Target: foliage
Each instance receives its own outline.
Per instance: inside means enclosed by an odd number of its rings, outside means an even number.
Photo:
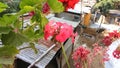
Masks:
[[[15,22],[16,24],[17,18],[17,16],[11,15],[7,14],[9,15],[5,14],[7,15],[3,15],[3,17],[0,17],[0,26],[3,27],[12,26]]]
[[[108,11],[114,7],[113,1],[115,0],[98,0],[94,7],[96,9],[100,9],[101,14],[106,15],[108,14],[106,13],[110,12]]]
[[[8,6],[7,5],[0,2],[0,12],[3,12]]]
[[[19,5],[20,0],[9,0],[11,1],[7,0],[0,0],[0,2],[4,3],[9,6],[7,8],[7,9],[1,13],[0,12],[0,16],[1,16],[7,13],[11,13],[18,12],[20,10]]]
[[[36,50],[34,46],[34,42],[38,43],[37,42],[37,40],[42,37],[43,37],[43,33],[44,27],[48,21],[48,19],[44,16],[46,15],[42,12],[43,6],[43,4],[47,2],[49,7],[50,7],[50,10],[48,11],[57,12],[61,12],[65,9],[64,8],[61,2],[60,2],[56,0],[55,0],[53,5],[52,2],[54,1],[50,0],[28,0],[30,1],[26,0],[21,0],[20,3],[20,11],[19,11],[14,14],[6,13],[2,16],[0,18],[0,39],[2,42],[2,47],[0,47],[0,64],[13,64],[14,58],[17,53],[19,53],[19,50],[16,48],[26,42],[30,43],[30,47],[36,52]],[[29,25],[25,26],[24,25],[25,22],[24,21],[23,14],[29,13],[32,12],[34,13],[31,16],[31,21]],[[6,10],[6,9],[10,6],[0,2],[0,12],[2,12]],[[4,63],[3,61],[4,59]]]
[[[120,1],[120,0],[114,0],[114,2],[116,2]]]
[[[58,12],[62,12],[64,9],[63,5],[62,7],[63,4],[57,0],[54,0],[54,4],[52,1],[48,0],[47,0],[48,2],[49,7],[50,6],[53,11]]]
[[[7,45],[3,47],[0,47],[0,64],[13,64],[14,60],[14,56],[18,53],[18,51],[16,47],[11,45]]]

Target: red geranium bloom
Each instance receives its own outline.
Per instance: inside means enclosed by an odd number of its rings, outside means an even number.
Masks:
[[[60,32],[58,35],[57,34],[55,39],[60,42],[64,42],[69,38],[65,31],[66,30],[60,30]]]
[[[74,35],[75,36],[73,32],[73,27],[72,26],[65,23],[58,22],[50,21],[45,27],[44,34],[44,38],[47,40],[49,37],[53,37],[55,41],[56,39],[57,42],[61,42],[61,43],[66,41],[68,38],[72,37],[72,39]]]
[[[105,38],[101,41],[107,46],[109,46],[112,42],[112,38],[109,36],[108,36],[104,37]]]
[[[73,32],[73,29],[71,25],[67,25],[66,23],[63,23],[61,27],[58,35],[56,35],[56,40],[60,42],[65,42],[68,38],[72,36]]]
[[[44,32],[44,38],[47,40],[49,37],[54,35],[59,27],[60,26],[55,25],[57,24],[53,22],[55,21],[51,21],[47,24],[46,24]]]

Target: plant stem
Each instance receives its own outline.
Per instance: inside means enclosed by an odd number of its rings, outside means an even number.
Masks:
[[[68,59],[65,52],[64,46],[62,44],[62,49],[64,57],[66,61],[68,68],[70,68],[70,63],[69,65]]]
[[[30,46],[28,47],[24,47],[19,49],[19,51],[23,50],[27,48],[32,48]]]
[[[22,14],[22,31],[24,27],[23,28],[24,24],[24,18]]]
[[[87,68],[86,61],[84,61],[84,68]]]

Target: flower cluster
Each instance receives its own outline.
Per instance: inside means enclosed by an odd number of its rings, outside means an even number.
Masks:
[[[120,33],[116,30],[114,31],[109,33],[109,36],[115,39],[118,38],[120,38]]]
[[[90,50],[82,46],[79,47],[74,51],[73,55],[72,55],[74,60],[76,60],[81,59],[82,61],[87,59],[88,55],[90,52]]]
[[[72,42],[74,42],[74,38],[76,35],[75,33],[74,35],[73,28],[72,26],[65,23],[58,22],[52,21],[51,21],[47,24],[46,24],[44,32],[44,37],[46,40],[52,37],[52,39],[53,39],[58,42],[62,42],[61,43],[66,41],[67,39],[71,37],[72,38]]]
[[[105,36],[102,41],[106,46],[109,46],[112,42],[114,40],[118,38],[120,38],[120,33],[118,31],[115,31],[111,32],[107,35],[109,36]]]
[[[119,50],[115,50],[113,53],[113,56],[118,59],[120,59],[120,51]]]
[[[73,9],[75,5],[75,4],[79,2],[79,0],[60,0],[58,1],[62,2],[65,7],[66,11],[68,8],[72,8]]]
[[[112,42],[112,37],[108,36],[105,36],[102,41],[103,42],[105,46],[109,46]]]
[[[91,50],[86,47],[81,46],[76,49],[72,55],[72,59],[74,60],[74,64],[75,68],[85,68],[90,67],[91,64],[96,57],[100,56],[103,57],[99,60],[97,61],[101,62],[102,65],[102,62],[110,60],[109,59],[109,55],[107,54],[108,48],[103,47],[99,45],[96,43],[94,44],[93,45],[93,49],[91,49]]]
[[[98,53],[98,52],[102,50],[102,46],[100,46],[96,43],[94,44],[93,45],[94,49],[93,47],[93,53],[94,55],[92,56],[96,56]]]
[[[87,60],[88,56],[90,52],[90,50],[82,46],[81,46],[77,48],[74,52],[72,56],[73,61],[74,59],[74,64],[76,68],[80,68],[84,67],[82,62],[88,61]]]
[[[120,59],[120,44],[116,49],[115,51],[114,49],[113,55],[115,58]]]
[[[113,41],[119,38],[120,38],[120,31],[119,33],[116,29],[115,31],[109,33],[107,37],[106,35],[102,41],[106,46],[109,46],[112,42]],[[118,59],[120,58],[120,50],[116,49],[115,51],[114,49],[113,56]]]
[[[104,61],[108,61],[109,59],[109,54],[107,53],[108,49],[108,46],[115,40],[119,38],[120,38],[120,31],[119,33],[116,29],[115,31],[108,33],[108,35],[107,35],[102,39],[101,39],[103,43],[105,46],[101,46],[97,44],[100,44],[101,44],[101,42],[99,43],[99,40],[98,43],[93,44],[93,47],[90,49],[86,48],[88,47],[83,47],[81,46],[76,49],[73,53],[72,58],[74,61],[75,68],[83,68],[92,67],[90,66],[94,59],[95,61],[96,59],[96,57],[100,56],[100,59],[98,59],[98,62],[101,62],[102,65]],[[120,59],[120,46],[118,46],[116,50],[112,53],[115,58]],[[85,62],[85,66],[84,64]]]
[[[92,53],[94,54],[92,54],[91,58],[92,56],[95,57],[99,54],[102,56],[103,56],[101,61],[108,61],[109,59],[109,54],[107,53],[108,49],[107,47],[103,47],[99,45],[96,43],[94,44],[93,45],[93,52]]]

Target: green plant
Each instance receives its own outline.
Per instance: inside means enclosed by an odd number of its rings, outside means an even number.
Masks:
[[[97,0],[97,2],[94,7],[96,9],[100,9],[101,14],[103,15],[107,15],[110,9],[113,9],[114,5],[113,7],[114,4],[113,3],[114,0]]]
[[[38,41],[38,39],[43,37],[44,34],[43,33],[44,27],[48,21],[48,20],[45,16],[45,15],[42,11],[43,5],[47,2],[50,7],[50,10],[53,12],[58,13],[64,11],[64,7],[63,7],[62,3],[57,0],[54,0],[54,4],[52,0],[28,0],[30,1],[26,0],[21,0],[20,3],[20,11],[16,12],[16,14],[12,14],[8,13],[4,14],[1,18],[0,16],[0,38],[2,42],[2,46],[0,48],[0,64],[4,65],[2,64],[8,65],[9,68],[11,68],[12,63],[13,64],[15,57],[16,54],[19,53],[19,49],[17,49],[17,47],[22,45],[22,44],[26,42],[31,44],[30,45],[29,47],[34,49],[36,52],[35,46],[34,48],[34,43]],[[23,15],[26,13],[31,13],[29,12],[33,12],[32,16],[30,20],[30,24],[24,27],[23,28],[24,20]],[[10,6],[7,6],[7,5],[0,2],[0,13],[4,11],[6,11],[4,10]]]
[[[0,12],[0,17],[5,14],[8,13],[14,13],[19,11],[20,10],[19,5],[20,0],[0,0],[0,2],[7,4],[9,7],[5,8],[7,9],[1,13]]]

